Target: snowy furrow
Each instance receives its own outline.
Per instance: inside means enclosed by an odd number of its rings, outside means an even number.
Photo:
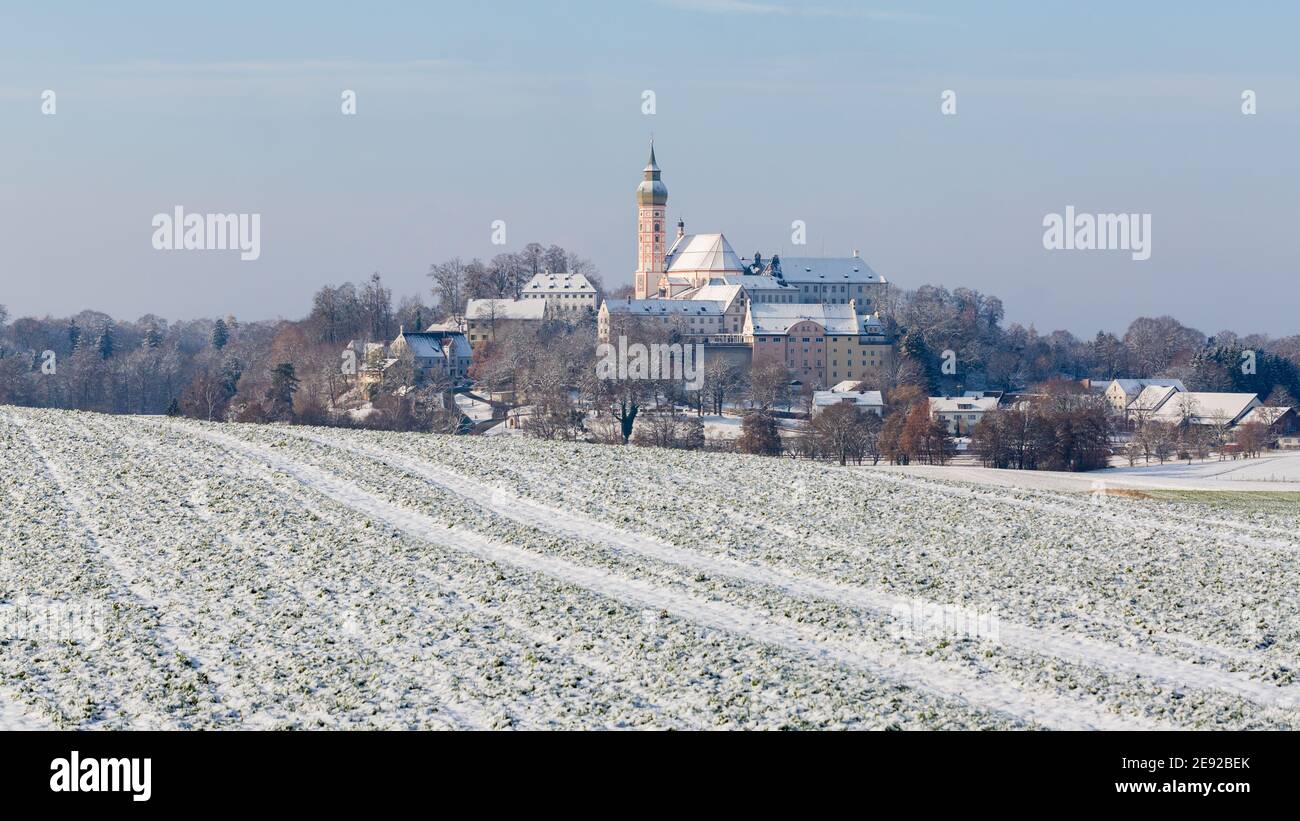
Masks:
[[[389,465],[438,485],[496,513],[545,530],[633,551],[667,562],[777,588],[795,596],[816,597],[870,610],[885,618],[896,613],[932,613],[943,609],[942,603],[885,593],[788,573],[772,568],[700,553],[607,525],[586,516],[544,505],[509,492],[487,486],[467,476],[373,446],[350,442],[338,435],[292,430],[285,431]],[[1018,624],[1003,619],[998,622],[998,641],[1043,655],[1096,666],[1104,670],[1144,675],[1182,687],[1222,690],[1264,704],[1293,709],[1300,707],[1300,683],[1284,687],[1251,680],[1243,675],[1062,632]]]
[[[717,705],[712,703],[714,687],[708,686],[711,682],[697,682],[689,686],[665,687],[661,685],[653,691],[634,682],[628,682],[626,672],[615,668],[626,666],[627,651],[610,649],[600,659],[588,652],[581,652],[576,660],[587,665],[601,674],[593,677],[605,689],[612,685],[616,690],[628,690],[636,697],[636,708],[645,714],[639,721],[614,726],[632,726],[650,721],[656,726],[710,726],[718,721],[709,713],[716,713]],[[510,615],[509,608],[499,607],[496,603],[480,608],[485,612],[491,612],[505,624],[514,628],[530,629],[538,639],[539,651],[554,655],[554,647],[542,647],[547,637],[535,628],[530,628],[525,622],[537,616],[537,607],[545,608],[547,604],[561,598],[552,593],[545,596],[540,603],[530,604],[528,611],[520,615]],[[203,452],[207,444],[185,433],[187,455]],[[600,631],[603,635],[588,633],[589,638],[583,639],[584,644],[598,649],[609,635],[608,629]],[[230,461],[240,476],[250,476],[249,465],[257,465],[241,457]],[[758,683],[757,674],[763,670],[762,665],[751,665],[749,677],[754,677],[754,684],[747,685],[742,681],[738,683],[743,692]],[[652,669],[657,677],[661,674],[662,663],[651,662],[638,672],[636,676],[646,676]],[[655,616],[655,626],[644,629],[655,634],[652,640],[657,644],[665,640],[656,634],[663,631],[659,624],[668,625]],[[555,632],[573,633],[573,620],[571,616],[557,630],[554,624],[550,629]],[[552,670],[547,679],[561,682],[573,674]],[[738,695],[728,695],[727,709],[740,709],[744,703],[735,701]],[[285,496],[285,504],[293,504],[292,500],[301,500],[303,495],[300,491]],[[770,711],[775,718],[793,705],[782,701],[781,709]],[[806,673],[795,678],[783,673],[778,680],[799,681]],[[452,585],[458,589],[466,583],[459,575]],[[697,702],[688,710],[681,705],[683,701]],[[139,427],[157,426],[155,422],[140,422]],[[734,661],[737,657],[737,651],[732,650],[727,653]],[[420,577],[425,580],[433,578],[430,574],[421,573]],[[679,715],[690,715],[689,722],[683,720]],[[811,715],[806,719],[799,719],[800,723],[813,720]],[[122,438],[122,433],[114,433],[115,438]],[[440,541],[440,534],[435,534],[435,541]],[[321,526],[332,526],[322,520]],[[267,470],[263,466],[257,473]],[[766,691],[772,688],[762,685]],[[562,657],[569,653],[560,652]]]
[[[854,666],[893,681],[982,707],[1007,713],[1051,727],[1075,729],[1155,727],[1154,723],[1137,718],[1118,716],[1078,699],[1029,691],[988,678],[973,680],[952,669],[922,658],[904,657],[868,643],[855,643],[826,639],[809,630],[771,622],[741,608],[708,601],[587,566],[531,552],[446,525],[430,517],[397,506],[310,465],[254,447],[241,439],[209,428],[193,429],[194,435],[221,444],[247,458],[261,460],[316,491],[422,538],[432,537],[483,558],[551,576],[638,606],[662,609],[701,624],[832,663]]]
[[[292,608],[304,611],[308,609],[321,610],[312,606],[313,587],[322,580],[319,575],[309,584],[280,551],[262,549],[249,537],[222,525],[221,517],[212,511],[206,487],[208,480],[199,480],[188,496],[188,506],[182,505],[182,515],[192,516],[208,525],[206,532],[227,546],[240,564],[251,563],[259,567],[265,578],[274,579],[278,589],[287,594]],[[442,720],[448,727],[462,729],[484,729],[491,726],[491,719],[486,711],[471,703],[458,703],[460,696],[447,682],[452,678],[441,663],[426,654],[425,663],[440,671],[442,675],[429,675],[422,682],[422,689],[440,700],[438,712],[426,717],[432,721]],[[313,626],[312,631],[334,636],[337,643],[346,643],[350,638],[336,613],[320,612],[323,623]],[[231,628],[232,620],[211,621],[204,624],[205,633],[219,644],[233,645],[239,640]],[[274,726],[295,720],[291,715],[243,714],[240,719],[244,726]],[[403,665],[413,654],[420,655],[420,648],[404,645],[379,654],[391,666]],[[117,433],[114,440],[120,444],[132,446],[142,453],[156,449],[156,444],[143,442],[137,435]],[[221,473],[220,466],[197,462],[192,452],[185,452],[169,462],[184,461],[213,473]],[[272,692],[259,688],[256,700],[246,693],[234,703],[272,702]],[[230,677],[219,664],[205,668],[220,683],[231,684]],[[186,602],[172,599],[168,606],[174,613],[188,610]],[[307,513],[323,521],[327,519],[327,513],[307,505]],[[240,684],[252,687],[252,680],[241,676]],[[293,505],[295,501],[282,497],[281,504]]]
[[[568,510],[575,509],[670,540],[753,561],[784,565],[860,585],[864,583],[930,598],[991,607],[1023,624],[1047,618],[1108,643],[1139,644],[1195,662],[1228,658],[1235,668],[1280,684],[1290,679],[1289,662],[1300,650],[1300,633],[1290,599],[1300,565],[1294,549],[1259,551],[1227,535],[1210,532],[1196,538],[1158,529],[1145,531],[1128,523],[1135,515],[1167,506],[1115,499],[1116,524],[1081,494],[1072,513],[1001,505],[977,490],[953,498],[942,484],[922,481],[907,485],[861,478],[859,471],[786,463],[758,471],[736,457],[704,457],[630,449],[607,461],[582,445],[551,446],[544,469],[529,468],[541,448],[533,442],[490,443],[493,449],[476,442],[374,434],[361,437],[485,479]],[[802,539],[772,538],[771,521],[804,523]],[[1169,514],[1195,520],[1200,512],[1193,505],[1174,505]],[[981,540],[959,538],[961,527],[974,523],[985,533]],[[700,477],[695,466],[713,466],[716,476]],[[706,542],[692,535],[706,529],[715,536]],[[774,471],[790,474],[774,484],[769,478]],[[1262,521],[1286,521],[1272,514],[1255,516]],[[547,481],[554,473],[564,473],[565,482]]]
[[[113,547],[96,528],[66,473],[50,459],[38,436],[11,415],[2,412],[6,471],[3,526],[0,530],[0,566],[7,599],[24,598],[67,607],[84,617],[75,633],[51,635],[38,631],[20,638],[6,636],[0,678],[38,714],[60,727],[157,728],[172,729],[202,725],[204,714],[216,700],[210,684],[192,668],[191,657],[181,651],[137,576],[122,571]]]

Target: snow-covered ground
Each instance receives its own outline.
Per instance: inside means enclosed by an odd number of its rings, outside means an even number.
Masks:
[[[1252,459],[1195,461],[1119,467],[1083,473],[989,469],[970,464],[939,466],[878,466],[871,468],[922,477],[975,483],[989,486],[1062,491],[1093,491],[1099,487],[1142,490],[1231,491],[1300,491],[1300,451],[1274,451]]]
[[[1300,512],[1283,507],[1236,514],[1195,504],[998,487],[780,459],[527,440],[241,425],[0,408],[0,608],[16,602],[59,602],[106,615],[88,636],[6,635],[0,660],[0,721],[9,726],[101,727],[688,728],[1294,728],[1300,724],[1300,628],[1294,591],[1300,586]]]

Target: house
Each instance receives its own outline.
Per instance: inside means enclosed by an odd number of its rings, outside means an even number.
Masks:
[[[996,410],[1000,399],[992,397],[985,398],[945,396],[929,398],[929,408],[931,417],[942,421],[951,435],[958,436],[968,436],[986,413]]]
[[[448,360],[442,344],[442,339],[438,335],[414,332],[407,334],[402,328],[398,336],[389,347],[390,358],[410,364],[412,383],[418,385],[430,380],[431,375],[444,376],[449,375]]]
[[[1252,424],[1260,424],[1266,427],[1270,433],[1280,437],[1285,437],[1300,430],[1300,421],[1294,408],[1267,406],[1262,405],[1253,408],[1246,413],[1237,424],[1241,425]]]
[[[1262,405],[1255,393],[1240,393],[1189,392],[1184,391],[1170,397],[1149,417],[1153,420],[1171,424],[1183,423],[1227,427],[1237,424],[1249,411]]]
[[[862,412],[869,412],[879,416],[883,416],[884,403],[882,393],[878,391],[847,391],[833,389],[829,391],[814,391],[811,414],[815,416],[827,407],[839,404],[850,404]]]
[[[396,363],[396,359],[389,357],[385,344],[367,342],[362,346],[358,344],[357,340],[351,340],[345,349],[355,355],[361,353],[361,360],[356,367],[356,377],[357,385],[364,393],[373,385],[378,385],[382,384],[385,371]]]
[[[522,288],[520,296],[522,300],[540,300],[545,304],[546,314],[549,318],[575,319],[589,313],[594,313],[597,308],[597,290],[582,273],[550,273],[538,273]]]
[[[1111,407],[1118,413],[1123,414],[1127,411],[1128,407],[1141,393],[1148,386],[1174,387],[1179,391],[1187,390],[1180,379],[1170,379],[1154,378],[1152,379],[1113,379],[1103,394]]]
[[[465,318],[468,342],[473,345],[494,341],[498,333],[509,328],[541,323],[545,319],[546,303],[544,299],[470,299],[467,304]]]
[[[1295,449],[1300,450],[1300,435],[1288,435],[1284,436],[1280,436],[1277,441],[1277,447],[1280,449]]]
[[[449,375],[454,380],[467,378],[469,369],[472,363],[472,348],[465,334],[458,330],[451,329],[444,323],[431,325],[424,331],[424,335],[437,338],[443,350]]]

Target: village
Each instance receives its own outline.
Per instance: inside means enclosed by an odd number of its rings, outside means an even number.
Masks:
[[[1283,389],[1266,396],[1241,391],[1189,390],[1182,379],[1140,374],[1088,377],[1062,373],[1015,390],[970,388],[954,351],[920,351],[899,337],[890,283],[855,252],[843,257],[738,256],[723,233],[689,233],[680,217],[669,240],[668,192],[652,146],[636,192],[638,261],[633,287],[609,294],[581,272],[544,270],[521,283],[514,298],[471,298],[432,325],[400,330],[391,342],[350,342],[344,356],[359,360],[351,388],[338,399],[346,421],[364,424],[381,396],[433,395],[439,431],[724,450],[863,463],[977,464],[988,467],[1081,470],[1185,460],[1242,459],[1273,450],[1300,450],[1300,429],[1293,397]],[[625,360],[628,347],[664,351],[645,363],[607,362],[617,351]]]

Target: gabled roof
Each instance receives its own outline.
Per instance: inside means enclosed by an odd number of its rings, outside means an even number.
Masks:
[[[1253,408],[1242,417],[1239,424],[1257,423],[1271,426],[1293,409],[1287,407],[1259,406]]]
[[[668,273],[697,272],[707,272],[721,274],[728,273],[741,274],[744,269],[741,261],[722,233],[715,234],[685,234],[677,240],[668,252]]]
[[[822,325],[827,334],[856,334],[861,332],[861,321],[852,306],[837,304],[803,303],[750,303],[749,316],[750,334],[786,334],[791,326],[802,321],[813,321]]]
[[[460,334],[455,334],[443,338],[444,349],[449,350],[451,357],[462,358],[468,358],[472,357],[472,348],[464,335]]]
[[[1147,385],[1128,406],[1130,411],[1147,412],[1154,412],[1164,405],[1172,396],[1181,392],[1176,386]]]
[[[730,305],[742,291],[740,285],[724,284],[719,280],[710,279],[709,283],[676,296],[677,299],[701,300],[721,302],[725,305]]]
[[[1246,393],[1181,392],[1168,399],[1154,414],[1154,418],[1164,421],[1182,421],[1185,411],[1189,413],[1190,421],[1198,423],[1220,423],[1229,424],[1235,421],[1245,413],[1253,403],[1258,403],[1257,394]]]
[[[546,305],[544,300],[482,299],[470,299],[467,304],[466,319],[529,319],[540,320],[544,318]]]
[[[594,294],[597,290],[582,273],[550,273],[536,274],[521,290],[525,293],[587,293]]]

